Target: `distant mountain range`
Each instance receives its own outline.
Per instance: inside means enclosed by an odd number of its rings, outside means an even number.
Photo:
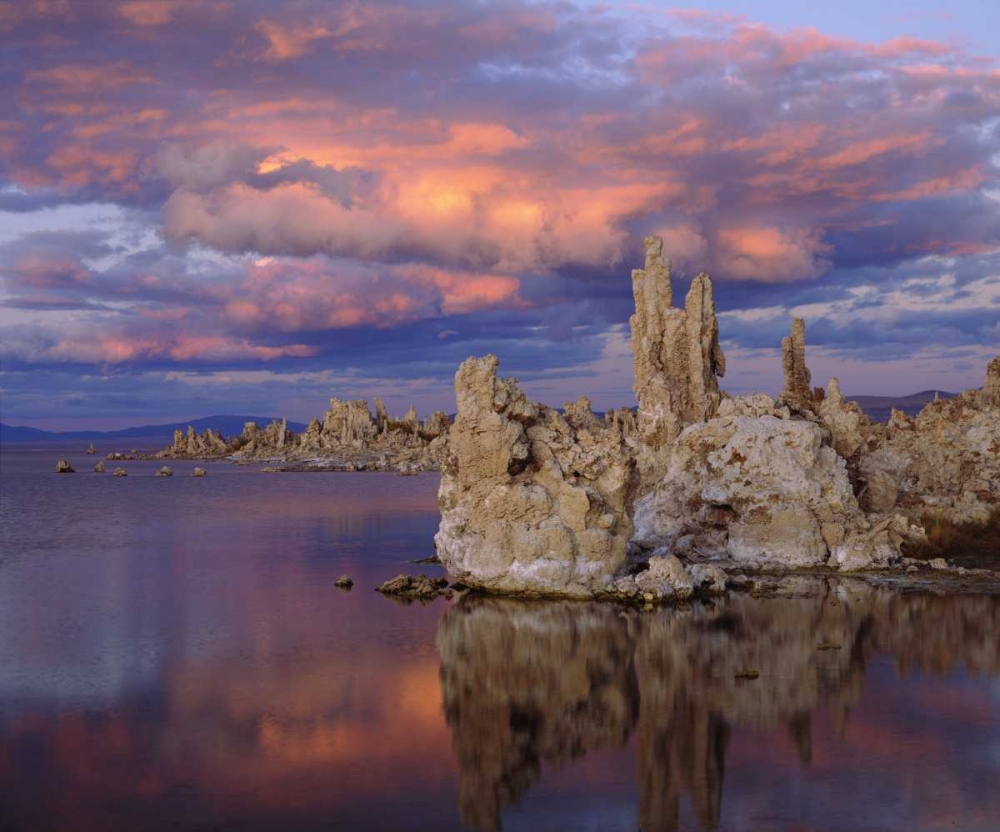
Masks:
[[[936,395],[943,399],[955,397],[956,393],[934,390],[927,390],[901,397],[877,396],[866,396],[844,397],[850,400],[856,401],[873,421],[887,421],[893,408],[912,416],[917,414],[928,402],[933,401]]]
[[[177,423],[139,426],[116,431],[76,431],[54,432],[23,426],[13,426],[0,422],[0,442],[9,443],[25,442],[94,441],[128,439],[172,439],[173,432],[178,429],[186,431],[188,425],[192,426],[200,433],[209,428],[221,431],[225,437],[241,433],[245,422],[253,421],[263,428],[276,418],[240,415],[216,415]],[[859,396],[846,398],[857,402],[871,419],[878,421],[886,421],[893,407],[913,416],[938,395],[942,398],[955,397],[954,393],[944,391],[927,390],[901,397],[877,396]],[[305,431],[307,424],[289,421],[288,429],[298,432]]]
[[[129,439],[159,439],[172,440],[173,432],[178,429],[186,431],[189,424],[200,433],[209,428],[220,431],[226,437],[243,432],[244,422],[255,421],[262,428],[267,426],[275,417],[232,415],[218,415],[169,424],[138,426],[116,431],[74,431],[54,432],[23,426],[16,426],[0,423],[0,442],[9,443],[19,442],[90,441]],[[306,424],[289,421],[289,429],[298,432],[305,430]]]

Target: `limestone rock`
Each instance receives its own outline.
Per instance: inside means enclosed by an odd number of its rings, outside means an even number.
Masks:
[[[664,551],[660,550],[649,557],[648,568],[634,577],[638,591],[645,595],[650,595],[657,599],[672,599],[683,600],[689,598],[694,593],[694,580],[677,557]]]
[[[55,472],[64,474],[67,473],[73,473],[76,471],[66,459],[59,459],[56,464],[55,468]]]
[[[192,472],[192,476],[197,477],[205,477],[208,475],[208,471],[206,469],[199,467],[195,467]]]
[[[720,416],[685,429],[669,451],[665,475],[650,492],[640,497],[635,508],[635,541],[646,547],[670,545],[687,535],[692,535],[692,549],[702,557],[721,557],[759,565],[806,566],[824,563],[830,553],[823,532],[823,524],[836,522],[853,529],[864,521],[853,493],[844,461],[828,443],[828,434],[813,421],[781,419],[773,415],[749,416]]]
[[[98,473],[104,473],[106,469],[105,468],[105,461],[101,460],[97,462],[93,470]]]
[[[645,267],[631,273],[636,313],[630,318],[635,377],[635,391],[638,402],[638,424],[641,441],[649,448],[649,479],[658,476],[657,453],[675,439],[686,425],[713,417],[721,399],[717,379],[725,374],[725,358],[719,343],[711,278],[703,272],[693,280],[683,309],[673,308],[670,265],[662,256],[662,239],[650,236],[645,242]]]
[[[811,374],[806,365],[805,356],[805,321],[799,317],[792,320],[790,335],[782,339],[781,345],[782,355],[783,389],[778,402],[787,406],[794,411],[811,410],[813,400],[811,384]]]
[[[839,380],[833,377],[826,389],[818,409],[818,414],[823,422],[830,430],[832,434],[834,447],[839,454],[846,459],[853,459],[865,445],[867,438],[871,431],[871,422],[856,402],[846,402],[840,389]]]
[[[634,463],[621,434],[583,412],[582,402],[569,408],[568,419],[552,408],[529,402],[513,380],[497,378],[498,360],[491,355],[464,361],[456,376],[457,416],[449,436],[449,452],[442,474],[439,496],[442,519],[435,540],[439,556],[450,573],[465,585],[499,591],[586,597],[607,589],[626,556],[626,546],[632,531],[630,509],[634,487]]]
[[[1000,406],[992,404],[986,392],[991,382],[989,375],[982,391],[969,390],[953,398],[929,402],[914,420],[894,411],[889,422],[874,433],[858,459],[859,478],[871,488],[874,482],[887,489],[891,482],[897,493],[893,508],[917,519],[927,512],[943,514],[953,522],[983,522],[1000,503]],[[884,501],[870,504],[871,511],[883,510],[889,503],[888,493]]]
[[[173,471],[170,467],[164,466],[156,471],[155,476],[160,477],[173,477]]]
[[[126,469],[120,467],[116,467],[112,474],[115,477],[123,477],[128,476]]]
[[[350,576],[346,575],[342,575],[335,581],[334,585],[339,588],[346,589],[350,589],[353,585],[353,581]]]

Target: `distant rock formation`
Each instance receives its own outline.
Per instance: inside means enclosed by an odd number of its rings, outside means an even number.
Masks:
[[[695,277],[683,310],[673,307],[669,268],[657,238],[647,238],[645,267],[631,274],[636,310],[631,320],[638,414],[622,408],[598,420],[585,399],[566,405],[564,414],[527,401],[513,381],[496,379],[497,358],[467,359],[456,376],[458,411],[440,487],[441,525],[436,540],[443,564],[463,583],[502,593],[668,599],[725,586],[726,575],[694,570],[705,561],[740,567],[792,568],[825,565],[847,572],[901,564],[903,544],[923,540],[922,518],[929,511],[941,512],[956,522],[981,521],[1000,505],[1000,358],[991,361],[983,389],[928,404],[915,420],[896,412],[886,425],[872,423],[856,403],[845,401],[835,378],[826,390],[812,388],[806,360],[805,321],[796,318],[782,345],[783,390],[777,401],[761,393],[734,399],[719,392],[718,379],[725,369],[709,276]]]
[[[102,460],[98,461],[94,468],[94,472],[99,473],[104,473],[106,469],[105,466],[105,462]]]
[[[442,519],[435,541],[442,564],[463,584],[504,592],[589,596],[606,586],[624,562],[632,528],[630,510],[634,488],[634,461],[620,429],[595,417],[585,399],[566,406],[566,413],[528,401],[513,379],[497,378],[498,360],[490,355],[466,360],[456,374],[457,417],[451,429],[439,494]]]
[[[208,471],[206,469],[199,467],[195,467],[192,472],[192,476],[197,477],[205,477],[208,475]]]
[[[94,444],[90,443],[86,452],[88,456],[89,455],[94,455],[95,453]]]
[[[54,472],[62,474],[75,472],[75,470],[67,460],[63,459],[59,459],[56,464]]]
[[[282,460],[293,463],[319,459],[336,459],[343,466],[332,470],[397,470],[405,474],[436,468],[443,458],[450,420],[445,412],[434,412],[422,425],[415,409],[411,407],[401,419],[391,418],[381,400],[375,399],[375,416],[371,413],[365,400],[344,400],[332,398],[322,420],[313,419],[300,435],[288,429],[287,419],[276,420],[262,430],[255,422],[247,422],[240,436],[226,439],[217,431],[207,430],[200,436],[189,425],[187,433],[175,431],[173,445],[156,456],[163,458],[205,459],[231,456],[237,460]]]
[[[173,477],[173,469],[167,466],[163,466],[156,472],[155,476],[160,477]]]
[[[113,471],[112,476],[117,477],[124,477],[128,476],[127,470],[122,467],[116,467]]]

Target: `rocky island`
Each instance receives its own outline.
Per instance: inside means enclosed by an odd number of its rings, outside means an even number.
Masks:
[[[710,277],[704,273],[694,278],[682,309],[673,305],[670,265],[662,256],[662,241],[647,237],[645,265],[631,274],[636,309],[631,321],[638,412],[614,411],[598,419],[585,397],[559,411],[528,400],[513,379],[499,378],[497,357],[469,358],[456,374],[457,417],[450,431],[439,496],[442,519],[435,540],[442,563],[461,584],[490,592],[536,596],[662,600],[724,589],[728,571],[819,568],[844,572],[917,567],[905,553],[924,544],[930,523],[975,524],[994,518],[1000,504],[1000,356],[989,363],[984,388],[928,404],[915,419],[894,411],[887,424],[871,422],[858,405],[844,400],[836,380],[814,390],[806,363],[805,323],[797,318],[782,343],[783,390],[777,399],[761,394],[731,398],[717,384],[725,369]]]

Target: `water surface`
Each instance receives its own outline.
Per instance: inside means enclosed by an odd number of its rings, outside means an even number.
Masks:
[[[480,599],[403,606],[375,594],[372,587],[401,571],[435,571],[407,562],[433,553],[437,478],[377,474],[276,474],[216,462],[204,480],[187,476],[195,463],[173,462],[174,478],[157,479],[155,462],[127,462],[128,479],[90,473],[95,458],[47,448],[39,452],[5,448],[0,456],[0,829],[121,830],[154,829],[315,829],[996,830],[1000,817],[1000,598],[900,594],[854,582],[827,583],[808,597],[734,599],[644,614],[596,604],[518,602]],[[70,456],[80,473],[59,476],[51,470],[58,456]],[[344,572],[356,580],[350,593],[332,586]]]

